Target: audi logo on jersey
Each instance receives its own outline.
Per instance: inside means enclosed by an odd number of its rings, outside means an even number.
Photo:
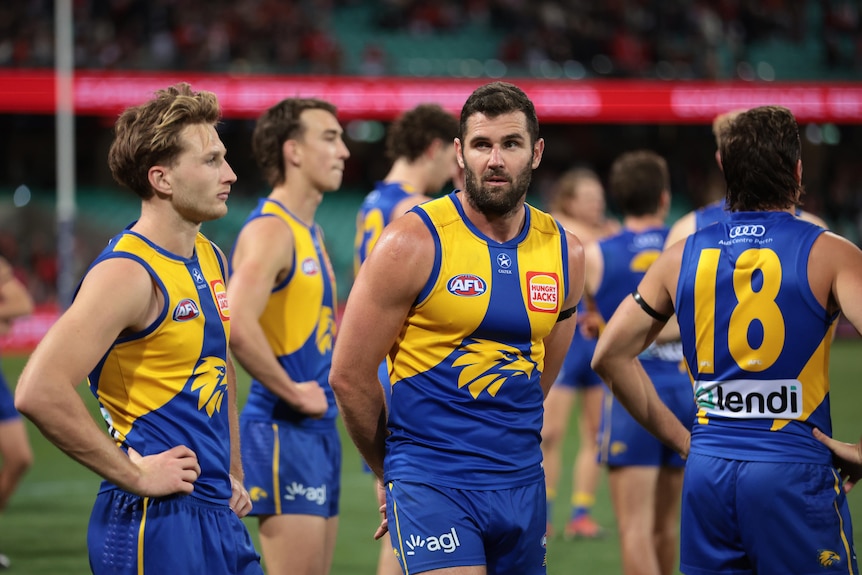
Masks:
[[[742,236],[747,236],[760,237],[764,235],[766,231],[765,226],[757,224],[759,225],[745,225],[735,226],[731,228],[729,234],[730,238],[734,238]]]

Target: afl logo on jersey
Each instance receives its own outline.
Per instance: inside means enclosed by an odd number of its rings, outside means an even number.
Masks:
[[[546,272],[527,272],[526,278],[529,296],[528,306],[531,311],[551,313],[555,313],[558,311],[559,289],[559,280],[556,273]]]
[[[472,297],[481,295],[486,292],[487,286],[486,281],[477,276],[470,274],[463,274],[452,277],[447,284],[447,290],[453,295],[465,297]]]
[[[307,257],[302,261],[301,268],[302,273],[307,276],[314,276],[318,274],[320,270],[318,263],[315,259],[311,257]]]
[[[173,312],[173,316],[174,321],[183,322],[192,320],[198,317],[200,314],[199,308],[197,304],[194,300],[186,298],[178,303]]]

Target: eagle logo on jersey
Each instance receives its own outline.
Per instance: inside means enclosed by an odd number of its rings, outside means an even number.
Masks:
[[[453,367],[462,367],[458,380],[459,389],[466,386],[475,400],[483,390],[487,390],[493,398],[504,383],[512,377],[521,376],[531,377],[537,366],[535,362],[524,356],[522,352],[514,347],[505,345],[495,341],[482,339],[468,339],[457,351],[462,354],[452,363]]]
[[[841,560],[840,556],[836,552],[829,550],[820,550],[818,557],[820,564],[825,567],[828,567],[840,562]]]
[[[317,325],[317,329],[315,342],[318,350],[321,355],[332,349],[333,343],[333,338],[335,334],[336,328],[333,311],[331,307],[326,306],[322,308],[320,319]]]
[[[248,492],[251,500],[255,502],[268,498],[268,493],[261,487],[257,486],[253,486]]]
[[[221,406],[227,390],[226,373],[226,368],[224,360],[213,357],[208,357],[201,360],[196,367],[191,379],[192,383],[191,390],[199,393],[198,402],[198,410],[206,409],[208,416],[212,417],[215,412],[220,411]]]

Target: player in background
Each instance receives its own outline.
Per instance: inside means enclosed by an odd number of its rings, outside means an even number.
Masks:
[[[404,214],[412,207],[429,200],[450,180],[456,180],[458,167],[455,159],[454,140],[458,133],[458,120],[436,104],[426,103],[406,111],[389,126],[386,141],[386,154],[392,163],[388,173],[365,198],[357,215],[355,248],[355,273],[367,257],[386,225]],[[401,575],[401,567],[393,551],[389,537],[382,537],[376,575]],[[380,366],[379,379],[389,400],[389,376],[385,360]],[[381,507],[385,504],[385,494],[381,483],[375,477],[375,487],[378,503]],[[363,467],[370,473],[370,469],[363,463]]]
[[[731,220],[706,227],[667,248],[651,266],[635,292],[621,303],[597,344],[593,365],[617,398],[638,421],[687,460],[682,502],[680,571],[687,575],[777,573],[858,573],[845,489],[861,476],[857,446],[828,442],[840,454],[835,467],[831,450],[818,440],[831,435],[829,353],[838,315],[842,312],[857,330],[862,329],[862,251],[852,243],[794,215],[802,193],[802,161],[798,124],[789,109],[768,105],[743,112],[721,133],[721,154]],[[698,412],[691,432],[664,404],[637,357],[676,313],[684,354],[693,385]]]
[[[678,522],[684,466],[684,461],[634,420],[621,404],[607,391],[599,436],[600,461],[607,466],[612,501],[619,535],[623,573],[627,575],[670,575],[674,570],[678,537]],[[602,318],[609,319],[618,306],[637,286],[646,271],[661,252],[668,229],[665,223],[671,204],[670,179],[666,161],[653,151],[640,150],[621,154],[612,164],[609,176],[609,193],[623,215],[623,229],[618,233],[585,246],[586,273],[585,292],[592,297]],[[677,333],[670,327],[662,342],[651,345],[639,355],[641,363],[656,385],[660,397],[682,421],[690,426],[695,416],[691,385],[682,365],[682,352]]]
[[[672,225],[667,238],[666,247],[674,243],[689,236],[695,231],[713,223],[728,220],[730,212],[725,205],[725,198],[723,193],[720,197],[699,208],[691,211],[682,216]],[[716,143],[715,160],[720,170],[722,168],[721,152],[720,154],[722,133],[733,120],[745,110],[737,109],[717,115],[714,119],[712,125],[712,130]],[[826,222],[821,218],[798,207],[794,211],[800,219],[828,229]]]
[[[2,463],[0,470],[0,514],[4,511],[24,475],[33,463],[33,454],[24,422],[15,408],[13,395],[1,370],[0,373],[0,459]],[[4,335],[10,331],[14,320],[32,314],[34,303],[24,284],[16,278],[12,267],[6,259],[0,257],[0,335]],[[0,568],[7,568],[11,565],[8,556],[0,553]]]
[[[542,433],[543,464],[546,478],[548,529],[549,536],[553,534],[553,509],[562,468],[562,450],[572,410],[579,403],[578,427],[579,443],[572,469],[572,487],[570,516],[563,533],[565,538],[595,538],[603,535],[603,529],[596,523],[591,514],[601,470],[597,460],[598,452],[597,442],[604,390],[601,378],[589,367],[598,334],[594,305],[589,305],[586,296],[579,304],[577,313],[578,323],[572,342],[559,374],[544,403],[545,412]],[[585,245],[614,233],[620,229],[619,222],[606,216],[605,190],[597,174],[588,168],[575,168],[564,173],[555,184],[548,205],[550,214]]]
[[[241,518],[252,506],[244,487],[237,424],[235,374],[229,352],[230,316],[225,287],[227,263],[221,250],[200,233],[201,224],[224,216],[235,174],[225,159],[226,151],[215,129],[221,113],[215,94],[180,83],[157,92],[149,102],[123,110],[117,121],[108,159],[115,180],[142,198],[140,218],[112,239],[86,272],[72,303],[37,345],[22,373],[16,391],[16,406],[58,448],[105,479],[95,500],[87,534],[91,572],[97,574],[181,573],[186,574],[262,574],[259,558]],[[109,434],[102,433],[75,388],[85,378],[98,399]]]
[[[455,180],[457,165],[455,160],[454,143],[458,128],[457,119],[438,105],[425,103],[405,112],[389,126],[386,139],[386,156],[392,163],[388,173],[365,198],[357,214],[354,273],[358,273],[359,266],[367,257],[386,225],[413,207],[430,199],[450,180]]]
[[[335,331],[336,288],[334,275],[315,214],[325,194],[340,188],[348,154],[334,105],[318,99],[287,98],[267,109],[258,119],[252,137],[252,151],[271,191],[247,217],[231,253],[231,279],[228,295],[233,311],[232,351],[252,378],[248,399],[240,415],[243,463],[246,470],[246,485],[254,503],[252,514],[258,517],[262,551],[268,573],[290,575],[326,575],[330,571],[337,533],[340,492],[341,444],[336,424],[337,410],[328,379]]]

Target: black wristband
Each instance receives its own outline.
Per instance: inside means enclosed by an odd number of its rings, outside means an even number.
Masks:
[[[671,315],[662,314],[657,311],[648,304],[644,300],[637,290],[635,290],[631,294],[634,299],[645,312],[652,317],[657,320],[661,322],[666,322],[670,319]]]
[[[559,322],[567,319],[573,316],[577,310],[576,305],[572,307],[561,311],[556,321]]]

